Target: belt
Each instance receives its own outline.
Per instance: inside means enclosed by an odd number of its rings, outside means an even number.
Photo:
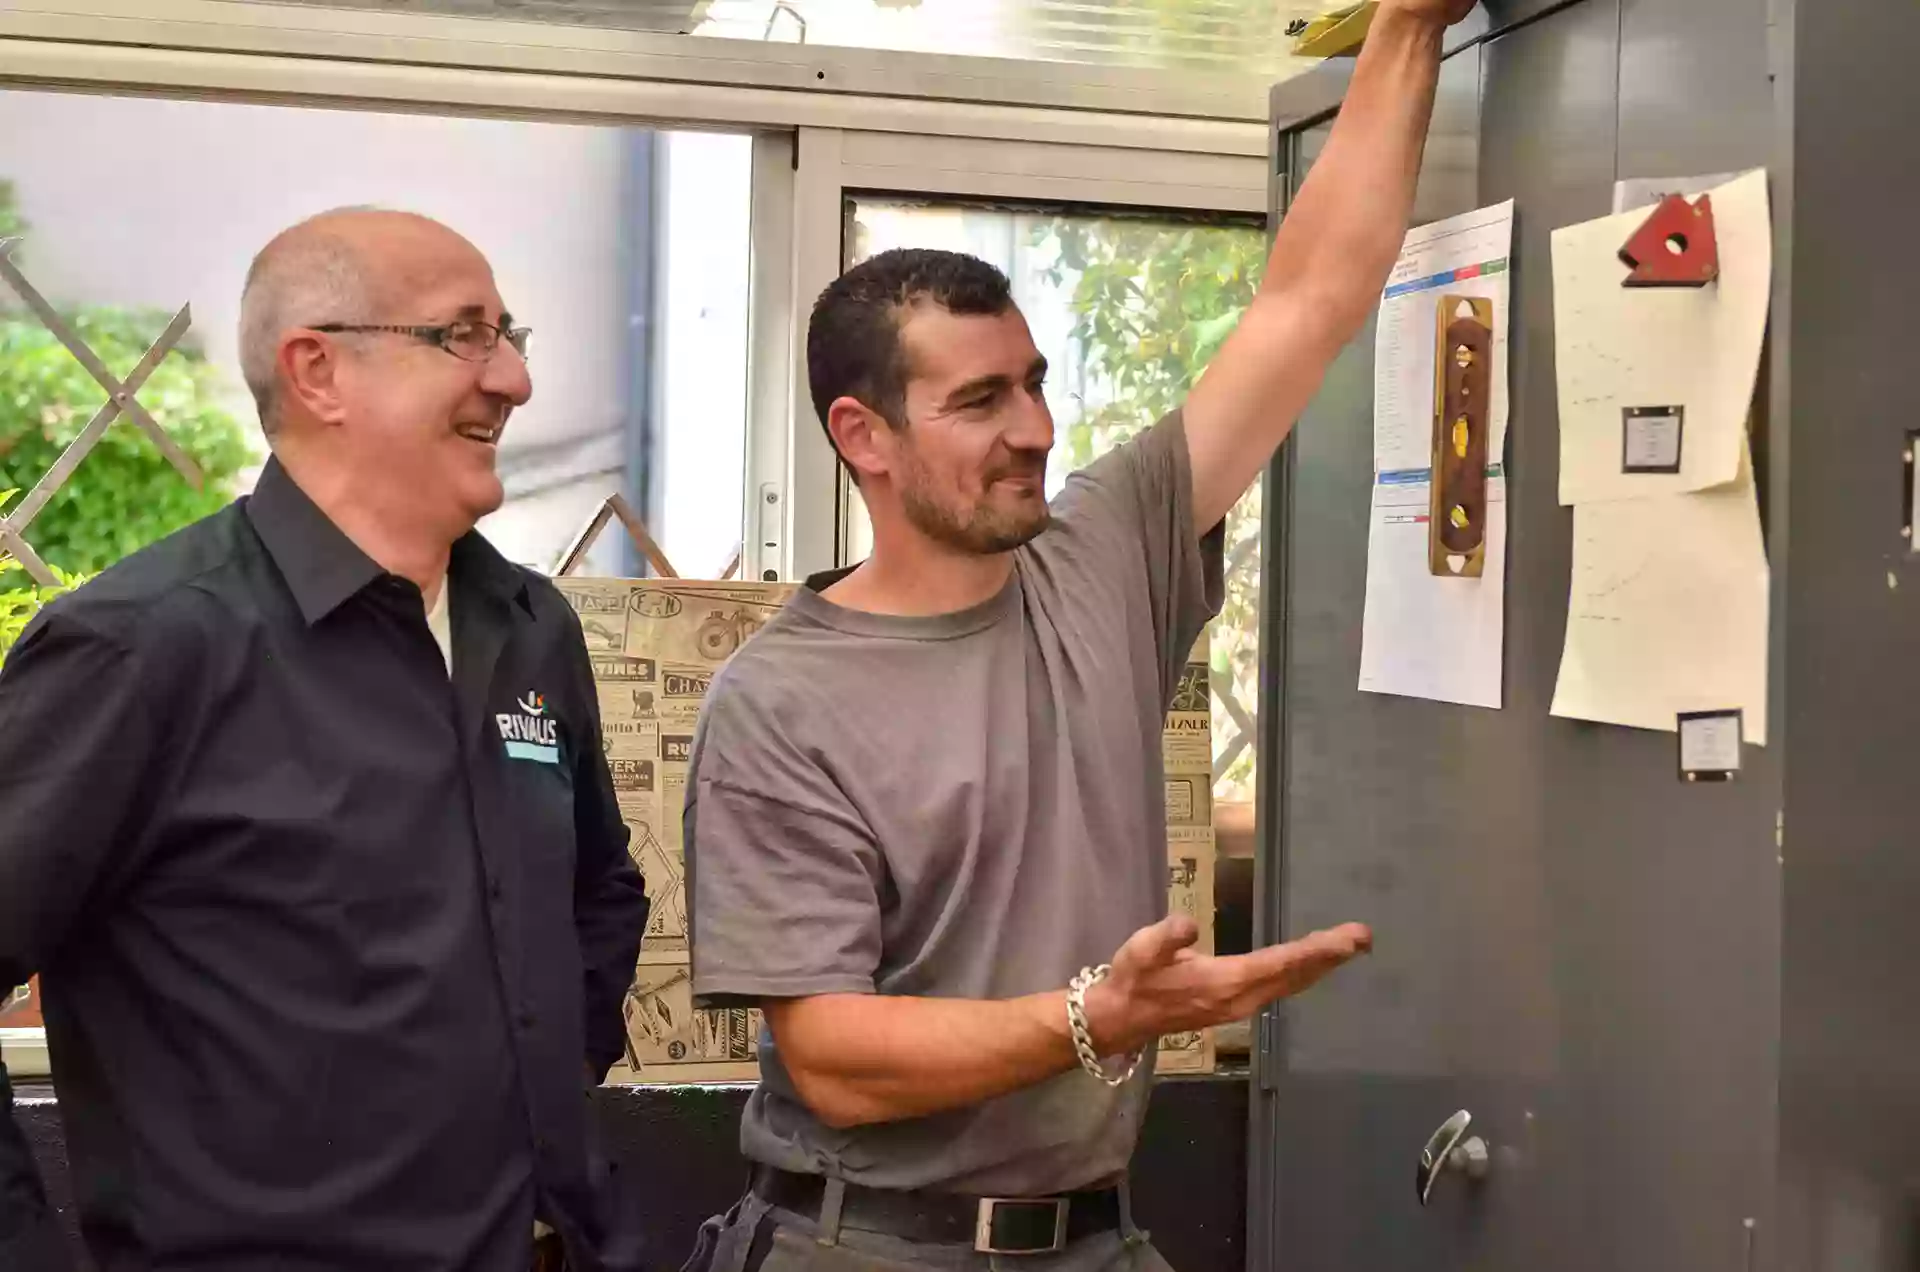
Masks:
[[[1037,1198],[981,1198],[923,1192],[892,1191],[847,1183],[840,1219],[841,1226],[882,1233],[914,1243],[964,1245],[987,1254],[1030,1254],[1056,1252],[1085,1237],[1113,1231],[1121,1226],[1120,1192],[1116,1187]],[[819,1222],[827,1180],[820,1176],[791,1173],[763,1167],[755,1170],[752,1189],[765,1203]]]

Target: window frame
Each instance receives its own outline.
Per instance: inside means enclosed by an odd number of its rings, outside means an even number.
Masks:
[[[1240,214],[1267,210],[1269,76],[1188,73],[704,39],[522,22],[222,0],[15,0],[0,10],[0,87],[73,92],[752,133],[755,137],[742,576],[793,579],[835,565],[842,517],[838,468],[805,394],[804,320],[812,299],[841,269],[844,200],[852,194],[983,199]],[[42,1029],[0,1029],[0,1058],[15,1078],[44,1079],[49,1071]]]
[[[466,104],[510,111],[610,113],[667,127],[711,126],[737,129],[854,126],[890,131],[1058,141],[1099,140],[1103,131],[1141,149],[1192,149],[1265,157],[1265,121],[1272,76],[1227,72],[1195,75],[1188,72],[674,36],[583,26],[243,0],[12,0],[0,14],[0,81],[132,85],[174,90],[382,98],[375,88],[393,89],[409,102],[436,86],[457,93],[485,83],[492,92]]]
[[[1069,205],[1143,213],[1264,214],[1268,195],[1267,161],[1228,154],[1176,151],[1157,153],[1151,165],[1142,165],[1137,151],[1113,145],[1066,145],[1036,141],[1012,143],[962,137],[935,137],[862,130],[801,128],[800,132],[794,225],[798,296],[815,297],[842,269],[847,201],[858,198],[957,199]],[[804,349],[796,347],[793,364],[785,578],[799,578],[843,563],[848,511],[842,474],[805,391]]]

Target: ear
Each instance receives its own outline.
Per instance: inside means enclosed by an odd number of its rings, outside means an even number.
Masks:
[[[324,424],[337,424],[345,415],[342,378],[344,363],[341,347],[325,335],[308,331],[292,331],[283,336],[277,352],[277,363],[282,383],[283,399],[301,414]]]
[[[893,429],[878,413],[852,397],[843,397],[831,403],[826,422],[829,433],[845,461],[860,479],[884,475],[892,470],[897,437]]]

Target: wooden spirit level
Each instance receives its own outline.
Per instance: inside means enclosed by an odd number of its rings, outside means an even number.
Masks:
[[[1493,367],[1493,301],[1482,298],[1443,294],[1436,312],[1435,412],[1432,445],[1432,468],[1429,540],[1431,574],[1445,577],[1480,578],[1484,567],[1487,515],[1487,474],[1491,438]]]

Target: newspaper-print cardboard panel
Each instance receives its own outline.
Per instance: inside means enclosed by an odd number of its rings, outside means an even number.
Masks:
[[[1214,950],[1213,905],[1215,870],[1215,848],[1209,831],[1205,838],[1184,843],[1176,841],[1169,844],[1170,910],[1189,914],[1198,923],[1201,933],[1198,949],[1209,954]],[[1211,1073],[1217,1056],[1213,1030],[1200,1030],[1162,1037],[1155,1065],[1158,1073]]]
[[[693,738],[702,701],[718,668],[782,607],[794,589],[794,584],[562,578],[554,581],[578,614],[594,668],[606,752],[618,802],[630,831],[630,851],[647,884],[652,910],[640,964],[686,964],[689,952],[681,815]]]
[[[745,1009],[697,1012],[692,1009],[682,819],[687,774],[700,707],[716,671],[788,601],[795,584],[567,578],[553,580],[579,616],[595,676],[604,744],[619,806],[630,833],[630,853],[645,878],[652,909],[634,981],[623,1004],[628,1040],[627,1055],[608,1078],[615,1084],[754,1081],[759,1012]]]
[[[757,1078],[756,1047],[762,1021],[758,1009],[693,1010],[690,967],[685,964],[642,964],[623,1002],[627,1036],[626,1054],[607,1079],[614,1084],[706,1082],[752,1082]]]
[[[1169,910],[1193,916],[1200,929],[1199,951],[1214,952],[1214,887],[1216,847],[1213,829],[1211,711],[1208,640],[1204,635],[1190,653],[1166,720],[1163,745],[1168,840]],[[1162,1037],[1155,1067],[1159,1073],[1211,1073],[1215,1064],[1215,1040],[1211,1029]]]
[[[628,1053],[608,1078],[616,1084],[755,1081],[760,1012],[746,1009],[694,1012],[691,1005],[690,950],[681,820],[692,741],[702,701],[718,668],[787,602],[796,584],[565,578],[553,580],[578,614],[592,660],[608,760],[619,805],[630,831],[630,852],[645,878],[653,907],[634,982],[625,1000]],[[1201,948],[1212,950],[1214,857],[1208,645],[1203,637],[1182,677],[1165,732],[1170,905],[1193,915],[1201,925]],[[1156,1063],[1161,1073],[1211,1072],[1215,1051],[1210,1031],[1163,1039]]]

